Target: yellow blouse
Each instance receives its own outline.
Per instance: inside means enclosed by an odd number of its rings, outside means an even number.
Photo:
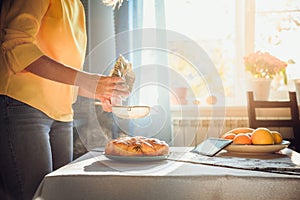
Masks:
[[[86,47],[86,41],[85,18],[83,6],[79,0],[16,0],[12,1],[8,0],[3,2],[1,14],[1,40],[0,63],[0,94],[6,95],[30,105],[40,110],[50,117],[60,121],[71,121],[73,117],[72,103],[76,100],[76,88],[72,86],[51,81],[37,76],[29,72],[23,71],[27,66],[43,55],[48,56],[57,61],[69,66],[79,69],[83,66]]]

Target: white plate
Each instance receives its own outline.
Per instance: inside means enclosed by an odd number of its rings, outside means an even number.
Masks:
[[[116,116],[120,118],[131,119],[141,118],[145,117],[149,114],[150,110],[150,107],[148,106],[112,106],[112,113],[116,115]]]
[[[242,145],[232,144],[226,147],[225,150],[229,151],[227,152],[240,153],[244,153],[259,154],[274,153],[283,149],[289,146],[290,142],[288,141],[282,140],[284,141],[280,144],[268,145]]]
[[[169,155],[155,156],[120,156],[104,154],[106,157],[112,160],[122,161],[133,162],[137,162],[154,161],[158,161],[165,160],[168,156]]]

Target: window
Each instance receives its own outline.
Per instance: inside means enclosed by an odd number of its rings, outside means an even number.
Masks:
[[[246,81],[247,75],[244,70],[243,60],[244,54],[259,50],[262,51],[267,51],[284,61],[294,60],[296,64],[288,67],[288,72],[297,65],[297,61],[300,59],[300,8],[299,10],[300,0],[255,0],[251,1],[233,0],[213,0],[209,1],[201,0],[165,0],[165,28],[187,36],[188,40],[174,41],[170,45],[174,48],[181,48],[188,51],[189,43],[194,42],[204,49],[214,64],[222,81],[226,98],[226,106],[235,105],[245,105],[246,101],[246,97],[245,92],[247,88]],[[198,103],[205,106],[210,95],[209,91],[205,89],[205,84],[209,84],[214,81],[214,76],[205,83],[202,78],[193,71],[193,67],[187,62],[172,55],[168,55],[168,64],[186,77],[194,95],[188,95],[186,104]],[[155,27],[156,25],[153,19],[155,8],[155,0],[144,1],[143,20],[143,27]],[[276,96],[280,90],[287,90],[291,89],[292,85],[284,85],[280,79],[275,84],[273,96]]]
[[[254,47],[256,51],[262,49],[269,52],[274,55],[285,61],[292,60],[296,63],[294,64],[290,64],[287,68],[288,73],[288,77],[290,81],[286,87],[282,82],[273,83],[273,90],[279,92],[283,89],[292,89],[293,84],[292,79],[299,78],[299,68],[300,56],[300,36],[300,0],[279,0],[275,1],[265,0],[255,0],[255,30],[254,34],[255,36]]]

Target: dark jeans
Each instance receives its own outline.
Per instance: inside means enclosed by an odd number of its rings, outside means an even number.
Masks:
[[[44,176],[50,172],[72,161],[73,145],[72,133],[73,127],[73,122],[62,122],[56,121],[50,118],[42,112],[28,105],[13,99],[6,96],[0,95],[0,175],[2,186],[0,189],[0,199],[20,199],[24,200],[31,199]]]

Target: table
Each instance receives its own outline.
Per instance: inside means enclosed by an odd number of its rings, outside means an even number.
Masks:
[[[211,199],[215,200],[220,199],[229,200],[236,199],[300,199],[300,154],[287,148],[281,151],[280,154],[270,154],[261,156],[233,155],[224,150],[215,157],[208,157],[189,152],[191,148],[179,147],[171,147],[171,155],[167,160],[146,162],[125,162],[110,160],[104,156],[102,150],[91,151],[69,164],[47,175],[42,182],[36,192],[34,199],[41,199],[46,200],[53,199],[57,200],[78,199],[85,200],[102,199],[115,200],[127,199],[134,200],[141,199],[158,200],[162,199],[166,200],[170,199],[174,200]],[[274,166],[270,168],[263,166],[263,163],[270,163],[284,170],[274,171]],[[226,158],[230,164],[230,160],[238,161],[238,163],[244,163],[240,166],[234,164],[226,166]],[[257,169],[252,165],[257,162],[258,164]],[[288,174],[291,172],[295,172],[295,174]],[[247,169],[247,165],[251,166]]]

